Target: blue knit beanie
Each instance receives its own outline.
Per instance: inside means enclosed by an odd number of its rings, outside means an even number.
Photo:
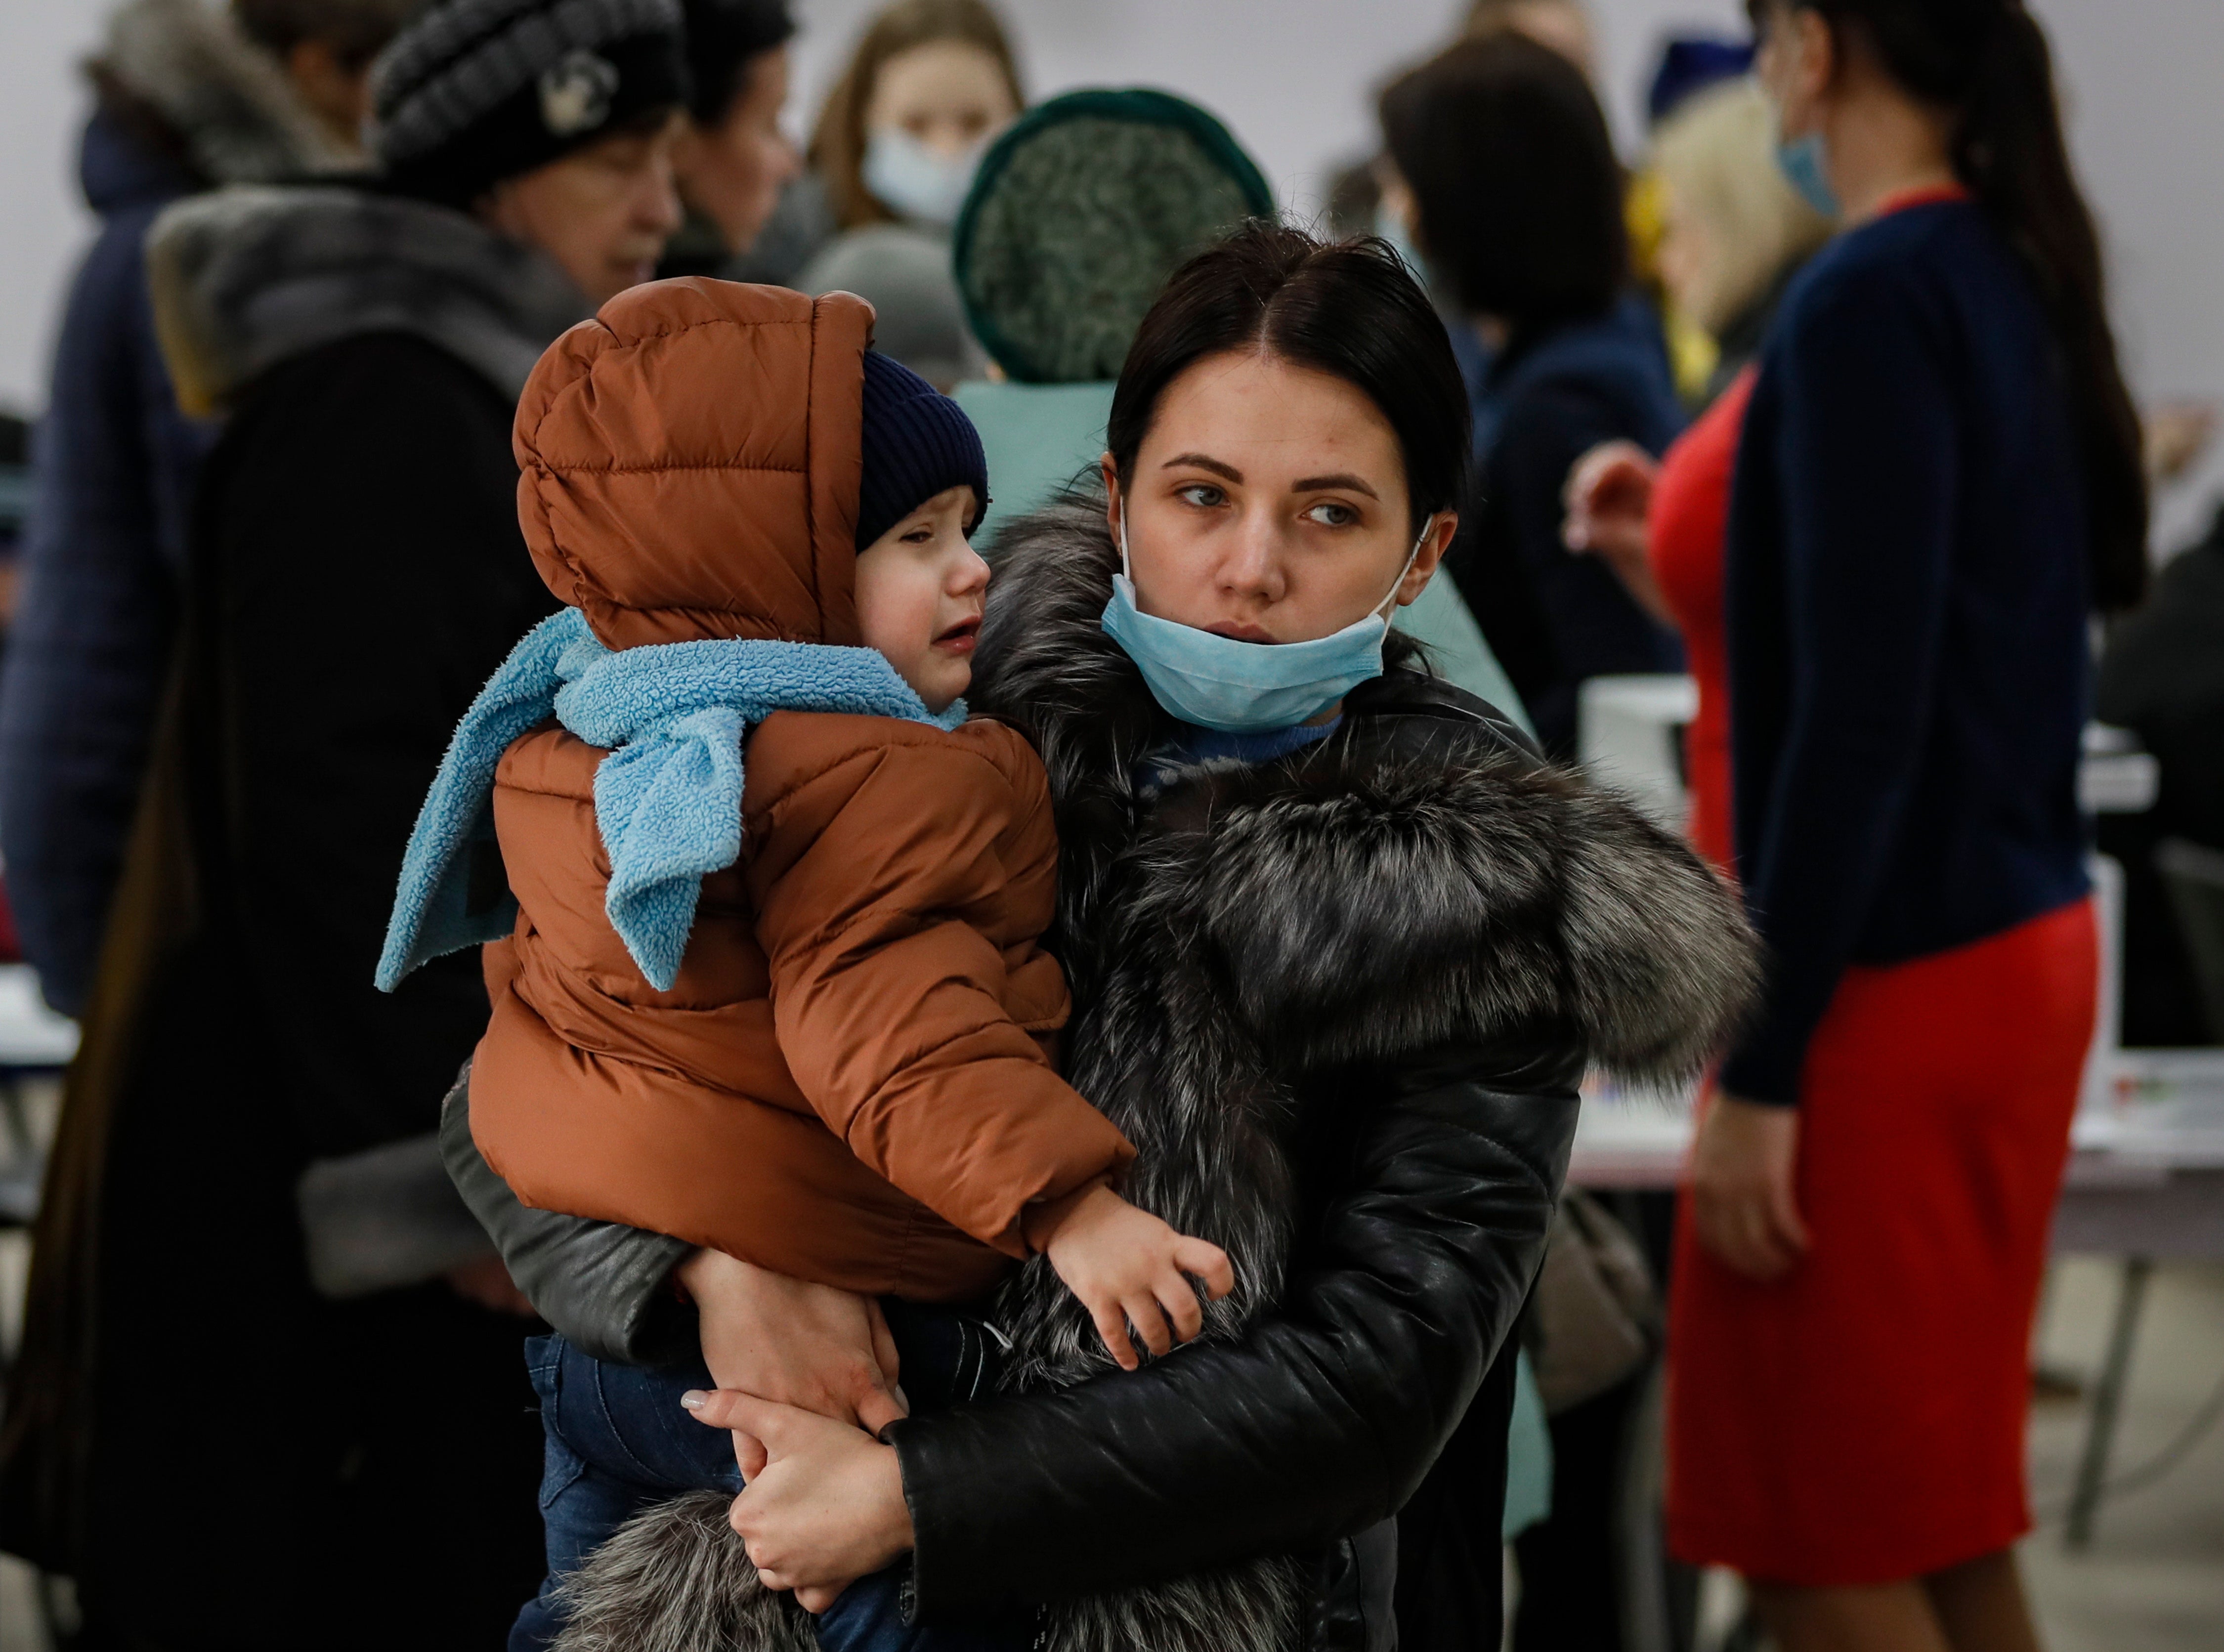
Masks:
[[[989,503],[985,457],[978,432],[955,401],[938,393],[926,380],[888,356],[870,350],[864,356],[861,486],[855,546],[862,552],[919,506],[949,488],[967,484],[975,491],[975,513],[966,526],[969,533]]]

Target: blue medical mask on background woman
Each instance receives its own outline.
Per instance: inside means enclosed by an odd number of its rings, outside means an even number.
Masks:
[[[929,147],[901,127],[886,127],[870,135],[862,168],[862,180],[875,198],[899,215],[945,229],[955,224],[987,145],[984,141],[952,157]]]
[[[1842,204],[1828,176],[1826,148],[1820,132],[1810,132],[1797,139],[1779,141],[1775,154],[1779,169],[1804,199],[1820,214],[1835,221],[1841,216]]]
[[[1225,733],[1254,733],[1293,728],[1324,712],[1358,684],[1381,676],[1388,623],[1384,613],[1414,563],[1430,529],[1425,525],[1383,601],[1362,619],[1324,638],[1286,644],[1250,643],[1145,614],[1138,607],[1129,567],[1124,508],[1121,533],[1122,566],[1101,619],[1102,628],[1136,663],[1159,705],[1184,722]]]

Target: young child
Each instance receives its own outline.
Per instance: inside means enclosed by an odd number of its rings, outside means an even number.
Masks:
[[[567,608],[521,642],[461,724],[412,839],[379,980],[389,988],[421,959],[483,938],[493,1017],[471,1073],[471,1132],[486,1158],[528,1204],[658,1231],[793,1278],[915,1305],[978,1300],[1018,1261],[1040,1249],[1129,1367],[1129,1321],[1162,1347],[1232,1282],[1226,1255],[1124,1202],[1112,1188],[1133,1149],[1057,1075],[1042,1046],[1070,1007],[1059,967],[1037,943],[1052,917],[1057,848],[1042,763],[1013,729],[963,716],[988,571],[965,539],[988,499],[979,438],[956,405],[868,346],[872,312],[857,299],[689,280],[635,288],[557,342],[534,370],[515,419],[521,523],[536,565]],[[545,1339],[531,1359],[550,1437],[547,1512],[551,1582],[520,1618],[512,1648],[545,1645],[563,1615],[552,1587],[648,1501],[738,1479],[724,1442],[678,1409],[705,1369],[629,1370]],[[948,1388],[968,1354],[945,1319],[898,1314],[907,1390]],[[894,1580],[863,1579],[818,1626],[827,1646],[894,1645]]]

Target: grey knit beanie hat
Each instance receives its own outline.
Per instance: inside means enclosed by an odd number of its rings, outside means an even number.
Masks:
[[[1218,121],[1197,106],[1161,91],[1137,89],[1072,92],[1038,105],[1001,136],[983,158],[953,232],[953,263],[970,325],[1008,376],[1022,382],[1081,382],[1116,378],[1137,327],[1168,276],[1185,260],[1248,218],[1273,216],[1273,197],[1259,169]]]
[[[462,205],[500,180],[537,169],[653,110],[685,104],[689,91],[679,0],[435,0],[381,54],[372,68],[373,152],[395,186],[404,192]]]

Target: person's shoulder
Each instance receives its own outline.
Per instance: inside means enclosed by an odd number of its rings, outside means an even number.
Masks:
[[[1793,333],[1816,326],[1857,325],[1862,313],[1899,311],[1937,291],[1957,267],[1993,255],[1998,241],[1979,210],[1967,202],[1943,201],[1901,209],[1840,234],[1811,259],[1787,288],[1781,315],[1785,331]]]
[[[745,763],[749,810],[778,810],[806,791],[815,794],[810,813],[829,817],[848,807],[872,785],[876,808],[883,798],[902,798],[903,806],[931,818],[961,803],[970,811],[1018,810],[1046,785],[1039,760],[1017,730],[993,719],[974,718],[951,730],[901,717],[786,709],[774,713],[751,732]]]
[[[1589,446],[1605,428],[1657,449],[1671,438],[1682,419],[1658,318],[1638,294],[1626,294],[1603,314],[1557,325],[1516,354],[1501,375],[1506,407],[1501,442],[1545,439],[1564,432]]]
[[[1344,703],[1352,741],[1368,744],[1383,743],[1394,747],[1425,747],[1442,755],[1459,754],[1473,760],[1531,768],[1545,761],[1533,740],[1502,709],[1445,680],[1413,669],[1395,667],[1354,690]]]
[[[542,795],[593,804],[595,774],[606,753],[551,721],[516,738],[504,752],[497,766],[495,785],[498,790]]]
[[[242,413],[278,404],[321,403],[341,407],[396,403],[418,406],[422,416],[437,417],[445,411],[496,419],[506,446],[512,410],[484,375],[449,350],[414,332],[382,329],[351,334],[296,354],[267,369],[242,395]]]
[[[420,508],[434,508],[433,501],[514,495],[515,471],[510,441],[513,411],[481,375],[440,347],[407,333],[379,331],[344,337],[301,353],[269,369],[248,387],[224,426],[219,470],[237,469],[300,489],[338,488],[381,508],[412,502],[398,495],[379,497],[379,489],[407,488]]]

